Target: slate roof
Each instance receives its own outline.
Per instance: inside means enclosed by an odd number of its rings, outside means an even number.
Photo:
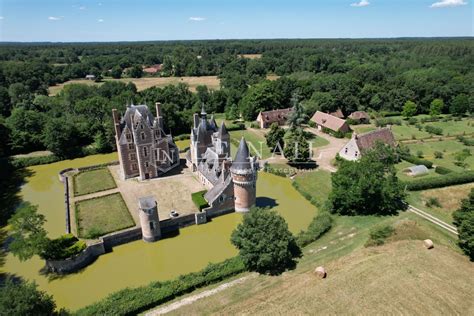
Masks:
[[[329,114],[321,112],[322,111],[318,111],[313,115],[314,116],[310,119],[319,125],[325,127],[334,131],[339,131],[345,124],[346,126],[346,121],[344,120]]]
[[[127,108],[127,109],[121,120],[122,130],[125,125],[131,130],[132,130],[132,123],[135,116],[135,115],[139,115],[145,118],[145,121],[150,125],[148,126],[153,126],[153,123],[154,117],[147,105],[132,105],[128,107]]]
[[[231,168],[235,170],[244,170],[251,169],[250,158],[249,149],[244,137],[242,137],[239,146],[234,160]]]
[[[143,197],[139,198],[139,208],[145,210],[153,208],[156,206],[156,202],[154,197],[152,196],[145,196],[147,197]]]
[[[359,135],[356,135],[356,142],[358,147],[360,151],[371,149],[375,145],[378,140],[386,144],[391,146],[395,146],[396,142],[392,131],[388,128],[379,129]]]

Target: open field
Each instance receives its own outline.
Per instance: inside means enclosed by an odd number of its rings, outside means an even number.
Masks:
[[[151,87],[163,87],[169,85],[176,85],[179,83],[185,83],[189,86],[191,91],[195,91],[196,87],[200,85],[206,85],[210,89],[217,90],[220,86],[220,79],[215,76],[202,76],[200,77],[154,77],[132,78],[110,79],[104,79],[104,81],[118,81],[126,83],[131,82],[135,84],[138,91],[141,91]],[[91,80],[79,79],[71,80],[64,83],[49,88],[49,95],[53,96],[59,93],[65,85],[70,84],[77,83],[91,85],[100,85],[103,83],[97,83]]]
[[[98,169],[80,172],[73,176],[74,196],[79,196],[106,190],[112,189],[117,187],[115,182],[112,176],[107,168]]]
[[[104,235],[108,233],[134,226],[135,224],[125,203],[120,193],[116,193],[86,200],[78,201],[75,205],[76,213],[77,231],[80,238],[92,238]]]
[[[304,254],[296,269],[276,277],[259,275],[240,284],[172,312],[175,315],[207,314],[345,314],[349,311],[354,314],[471,314],[473,308],[470,297],[474,278],[473,267],[468,258],[460,254],[457,247],[453,245],[454,237],[409,213],[404,213],[395,217],[336,217],[334,225],[330,232],[317,241],[304,248]],[[396,227],[396,233],[385,246],[364,248],[370,228],[383,223],[390,223]],[[326,279],[318,279],[312,272],[318,265],[323,265],[329,273]],[[430,238],[435,242],[435,248],[429,251],[424,248],[421,239]]]
[[[420,208],[449,223],[452,223],[452,213],[460,207],[461,200],[466,198],[471,190],[474,186],[473,182],[468,184],[452,186],[443,188],[433,189],[422,191],[410,192],[408,198],[408,202],[416,207]],[[426,204],[429,198],[436,198],[440,203],[441,207],[431,206],[430,208]]]
[[[262,56],[262,54],[242,54],[238,56],[242,58],[253,59],[260,59]]]
[[[231,138],[240,141],[241,137],[245,137],[245,139],[249,144],[249,148],[252,155],[257,155],[262,157],[259,158],[265,159],[270,157],[272,153],[266,144],[265,138],[260,134],[255,131],[247,129],[248,130],[232,131],[230,132]],[[232,155],[235,155],[236,151],[232,151]]]

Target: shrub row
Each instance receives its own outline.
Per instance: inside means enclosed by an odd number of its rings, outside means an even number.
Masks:
[[[470,139],[465,137],[461,135],[457,137],[458,141],[459,141],[466,146],[474,146],[474,139]]]
[[[183,134],[173,137],[174,142],[175,141],[186,140],[190,138],[190,134]]]
[[[412,155],[405,154],[401,154],[401,159],[416,165],[423,165],[430,169],[431,167],[432,169],[433,163],[430,161],[425,159],[421,159]]]
[[[116,292],[98,302],[77,311],[77,315],[135,315],[142,312],[169,301],[177,297],[193,291],[196,289],[218,282],[245,271],[245,267],[239,256],[235,257],[216,264],[210,264],[201,271],[184,275],[172,280],[163,282],[154,282],[146,286],[131,289],[129,288]]]
[[[226,127],[227,131],[230,131],[245,130],[246,128],[244,123],[235,123],[234,125],[234,123],[227,126]]]
[[[294,175],[295,174],[294,170],[291,169],[293,168],[287,167],[278,167],[276,168],[269,164],[266,164],[263,170],[266,172],[282,177],[290,177]]]
[[[452,170],[445,167],[439,166],[438,165],[435,169],[435,172],[442,175],[445,175],[450,173],[453,172]]]
[[[332,216],[327,212],[324,211],[315,216],[309,226],[307,231],[302,231],[298,234],[297,238],[297,242],[300,247],[303,247],[317,240],[324,234],[329,231],[332,226],[333,220]]]
[[[207,202],[204,198],[204,196],[207,191],[205,190],[197,192],[191,194],[192,198],[192,200],[194,203],[198,208],[201,211],[205,208],[209,206]]]
[[[401,119],[391,118],[380,118],[375,120],[375,125],[378,127],[384,127],[388,125],[402,125],[402,123]]]
[[[14,158],[12,161],[12,165],[16,168],[25,168],[30,166],[47,164],[56,162],[61,160],[61,158],[60,158],[55,155],[49,155],[47,156],[30,157],[20,158]]]
[[[436,127],[431,125],[427,125],[424,127],[426,132],[431,133],[429,134],[442,135],[443,133],[443,132],[442,128]]]
[[[406,188],[411,191],[416,191],[449,186],[474,182],[474,171],[467,171],[463,172],[452,172],[441,177],[429,178],[422,178],[414,180],[409,182],[405,182]]]

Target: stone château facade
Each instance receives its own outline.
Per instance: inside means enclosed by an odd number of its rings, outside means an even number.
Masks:
[[[258,169],[257,157],[250,157],[249,149],[244,138],[241,139],[234,161],[231,158],[230,136],[223,122],[218,128],[215,121],[212,117],[208,120],[207,115],[203,109],[200,118],[198,114],[194,114],[194,125],[191,131],[191,138],[190,149],[187,153],[186,158],[187,164],[200,181],[209,191],[203,196],[209,205],[205,212],[216,214],[232,210],[239,212],[245,212],[255,205],[256,199],[256,185]]]
[[[153,116],[147,105],[134,105],[128,106],[124,115],[120,118],[116,109],[113,109],[113,118],[114,122],[117,148],[120,164],[121,173],[124,179],[138,177],[142,180],[159,177],[178,166],[180,161],[178,148],[174,142],[171,135],[165,133],[163,125],[163,117],[161,111],[161,104],[156,102],[156,117]]]

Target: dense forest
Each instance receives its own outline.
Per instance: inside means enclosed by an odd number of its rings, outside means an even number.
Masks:
[[[46,149],[62,157],[76,156],[87,148],[99,153],[113,150],[114,143],[111,122],[111,108],[117,108],[123,111],[127,104],[162,102],[167,127],[175,136],[189,132],[192,115],[204,103],[210,113],[226,113],[227,118],[236,118],[241,115],[247,120],[254,120],[260,110],[288,107],[293,94],[297,91],[308,115],[317,110],[332,111],[339,108],[347,114],[357,110],[372,110],[381,113],[401,112],[405,103],[410,100],[415,104],[417,113],[428,113],[434,99],[442,100],[442,112],[457,115],[474,114],[474,41],[470,38],[453,39],[335,40],[244,40],[114,43],[29,44],[7,43],[0,44],[0,156]],[[108,81],[99,86],[68,84],[57,96],[48,96],[48,87],[71,79],[84,78],[88,73],[100,78],[138,77],[143,76],[142,67],[162,63],[161,76],[194,76],[215,75],[220,78],[220,89],[215,91],[201,85],[194,94],[183,84],[161,88],[154,87],[138,92],[134,84]],[[241,54],[262,54],[261,58],[255,59],[242,58]],[[267,80],[269,74],[277,75],[277,80]]]

